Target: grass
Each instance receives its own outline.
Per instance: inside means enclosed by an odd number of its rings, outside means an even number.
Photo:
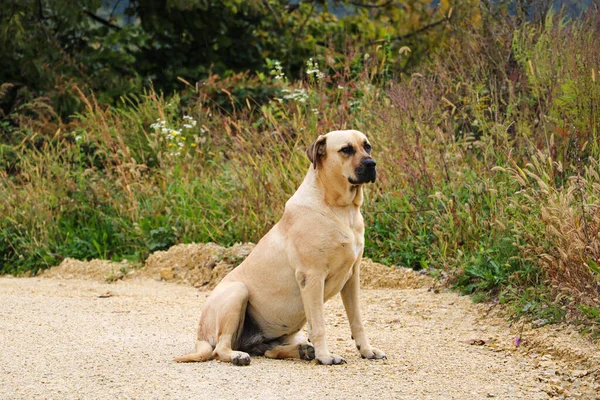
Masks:
[[[337,129],[355,128],[365,132],[373,142],[380,173],[379,181],[366,190],[366,256],[391,264],[399,264],[448,276],[451,285],[479,300],[498,299],[511,305],[516,315],[531,314],[549,322],[567,318],[584,322],[586,331],[599,332],[600,281],[600,169],[599,158],[600,57],[595,14],[575,23],[550,14],[543,26],[487,24],[453,35],[432,62],[417,74],[390,79],[385,49],[374,50],[370,57],[348,59],[327,67],[316,60],[306,69],[323,71],[292,82],[280,77],[241,75],[224,79],[212,77],[202,86],[189,86],[184,92],[166,96],[149,89],[144,95],[124,97],[118,106],[109,107],[80,92],[85,110],[66,124],[43,123],[39,113],[15,126],[3,125],[2,162],[0,172],[0,273],[35,272],[59,263],[64,257],[144,260],[149,253],[182,242],[216,242],[227,245],[241,241],[257,241],[280,217],[285,202],[299,184],[309,164],[304,151],[318,134]],[[267,86],[271,101],[258,103],[247,97],[237,97],[231,88]]]

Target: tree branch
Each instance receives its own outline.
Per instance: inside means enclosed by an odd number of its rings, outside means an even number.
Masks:
[[[41,21],[45,19],[43,11],[43,7],[42,2],[41,0],[38,0],[38,12],[39,20]]]
[[[281,27],[282,26],[280,17],[267,0],[263,0],[264,5],[266,6],[273,15],[279,27]]]
[[[86,10],[84,10],[84,14],[93,20],[107,27],[118,30],[121,30],[122,28],[114,24],[109,21],[102,18]]]
[[[379,5],[380,4],[367,4],[361,3],[357,1],[350,1],[349,4],[359,7],[366,8],[384,8],[388,6],[393,4],[393,0],[389,0],[389,1],[383,3]],[[404,5],[400,4],[394,4],[399,6],[404,7]]]
[[[117,7],[121,2],[123,0],[117,0],[114,5],[113,9],[111,11],[109,19],[113,17],[114,12],[115,12]]]
[[[381,43],[386,41],[387,40],[394,40],[394,41],[407,39],[432,28],[449,21],[450,19],[446,17],[442,19],[424,26],[423,27],[416,30],[407,34],[394,37],[387,39],[378,39],[371,42],[372,43]]]

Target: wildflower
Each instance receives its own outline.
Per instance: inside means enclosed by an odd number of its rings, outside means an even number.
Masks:
[[[188,128],[188,129],[194,126],[196,126],[197,122],[193,117],[185,115],[183,118],[185,122],[184,127]]]
[[[159,118],[158,118],[155,123],[151,124],[150,127],[156,131],[163,129],[167,129],[165,128],[166,124],[166,121]]]
[[[273,75],[275,80],[278,80],[283,81],[285,77],[285,73],[283,72],[282,67],[280,62],[276,60],[274,60],[273,65],[273,70],[272,68],[270,72],[272,76]]]
[[[345,88],[343,86],[339,85],[336,87],[340,90],[343,90]]]
[[[319,113],[319,110],[315,108],[314,107],[311,111],[316,115],[320,114]]]
[[[304,103],[307,101],[309,97],[307,92],[305,89],[299,88],[301,89],[295,89],[291,90],[285,89],[282,90],[283,93],[286,93],[283,97],[284,100],[292,100]]]
[[[196,143],[191,143],[191,147],[196,147],[197,146]]]
[[[186,140],[187,140],[185,136],[184,138],[182,135],[181,140],[185,141]]]
[[[307,62],[306,64],[307,70],[306,72],[308,76],[316,75],[316,78],[321,79],[325,76],[324,73],[319,70],[319,66],[318,63],[314,62],[312,57]]]
[[[78,135],[75,137],[75,141],[78,142],[82,140],[82,136],[81,135]]]
[[[349,104],[350,108],[352,111],[356,111],[360,109],[362,104],[360,100],[350,100],[348,104]]]
[[[191,129],[193,126],[194,125],[188,124],[184,124],[183,127],[187,129]]]

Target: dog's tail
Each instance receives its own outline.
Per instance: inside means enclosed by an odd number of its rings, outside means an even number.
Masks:
[[[196,352],[183,356],[174,358],[174,362],[200,362],[207,361],[213,358],[213,348],[209,342],[205,341],[198,340],[196,343]]]

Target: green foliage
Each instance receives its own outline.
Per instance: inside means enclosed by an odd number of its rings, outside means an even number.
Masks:
[[[148,237],[148,251],[152,252],[160,250],[166,250],[176,243],[176,235],[174,231],[170,229],[164,227],[160,227],[150,231]]]
[[[584,305],[579,305],[579,307],[584,313],[587,316],[597,320],[600,321],[600,311],[598,307],[597,306],[593,306],[589,307]]]
[[[551,11],[546,18],[545,26],[525,29],[517,32],[513,44],[515,58],[527,73],[527,83],[530,87],[530,101],[537,106],[538,122],[548,133],[548,142],[538,144],[546,146],[554,158],[568,168],[575,168],[578,161],[598,152],[599,135],[598,128],[598,100],[600,93],[598,70],[600,59],[598,52],[589,52],[588,49],[600,46],[600,40],[593,27],[591,20],[571,21],[562,16],[558,18]]]
[[[508,285],[499,293],[499,303],[508,305],[512,312],[515,319],[527,318],[534,320],[535,326],[541,326],[564,321],[566,314],[561,304],[557,304],[551,297],[549,289],[543,285],[537,285],[524,288],[518,288]]]
[[[102,104],[116,104],[123,95],[140,94],[151,82],[158,91],[169,93],[183,89],[185,81],[193,86],[215,74],[226,77],[247,71],[265,71],[265,61],[270,58],[280,60],[286,65],[286,71],[296,76],[305,67],[305,60],[312,56],[328,57],[330,68],[342,68],[341,54],[351,45],[359,57],[368,52],[386,52],[384,67],[387,71],[413,65],[426,56],[430,48],[440,42],[439,35],[444,29],[449,6],[431,7],[427,0],[410,0],[402,8],[389,3],[375,8],[367,1],[303,1],[295,3],[284,0],[253,1],[232,0],[220,1],[170,0],[87,0],[76,2],[65,0],[7,0],[0,3],[0,47],[4,50],[0,62],[0,83],[10,83],[10,89],[0,90],[0,117],[18,125],[32,113],[65,120],[85,106],[78,91],[95,94]],[[409,45],[414,47],[410,57],[395,57],[400,45]],[[384,49],[379,50],[378,40],[386,37]],[[469,2],[465,0],[464,15],[467,19]],[[234,96],[244,97],[245,89],[241,88]],[[418,39],[409,33],[419,31]]]
[[[511,305],[516,313],[554,322],[566,317],[586,318],[594,327],[600,287],[598,236],[600,232],[600,154],[596,136],[600,123],[594,115],[600,103],[593,16],[581,22],[564,22],[552,14],[543,26],[523,24],[514,32],[512,23],[494,22],[484,13],[471,24],[459,24],[431,55],[433,61],[419,64],[420,72],[412,75],[399,73],[419,49],[397,51],[401,41],[361,18],[363,12],[337,20],[322,3],[301,2],[297,10],[274,14],[265,2],[188,3],[183,1],[157,5],[144,12],[169,14],[165,21],[144,17],[139,29],[162,45],[147,45],[175,63],[162,66],[162,85],[173,84],[179,76],[183,90],[165,94],[151,87],[117,98],[107,89],[95,96],[74,88],[80,111],[61,123],[52,112],[52,102],[2,86],[0,97],[16,105],[2,116],[0,153],[0,259],[2,273],[34,272],[60,262],[64,257],[142,260],[151,252],[182,242],[216,242],[227,245],[242,241],[258,241],[280,217],[286,200],[296,189],[309,166],[304,151],[317,135],[336,129],[357,128],[371,137],[379,169],[378,182],[366,189],[364,211],[367,229],[365,255],[390,264],[401,264],[449,278],[447,283],[478,300],[496,298]],[[219,22],[200,15],[206,7],[217,7],[224,19],[245,16],[224,30],[244,24],[245,18],[281,19],[272,30],[283,38],[258,35],[271,49],[243,62],[260,64],[256,73],[233,73],[225,60],[232,55],[231,43],[215,41],[222,65],[213,61],[222,76],[209,75],[203,84],[190,83],[207,70],[186,69],[187,51],[198,44],[197,34]],[[324,46],[321,53],[306,50],[321,36],[305,37],[294,30],[306,19],[302,32],[342,29],[362,33],[376,41],[367,53],[356,43],[343,54]],[[135,60],[123,55],[122,66],[136,71],[145,49],[134,50]],[[93,30],[101,28],[74,15],[70,21]],[[162,46],[174,35],[189,37],[168,48]],[[549,48],[564,48],[565,56],[552,57]],[[114,46],[126,39],[108,35]],[[97,77],[111,70],[99,68]],[[296,41],[298,47],[282,48]],[[248,58],[254,51],[249,43]]]

